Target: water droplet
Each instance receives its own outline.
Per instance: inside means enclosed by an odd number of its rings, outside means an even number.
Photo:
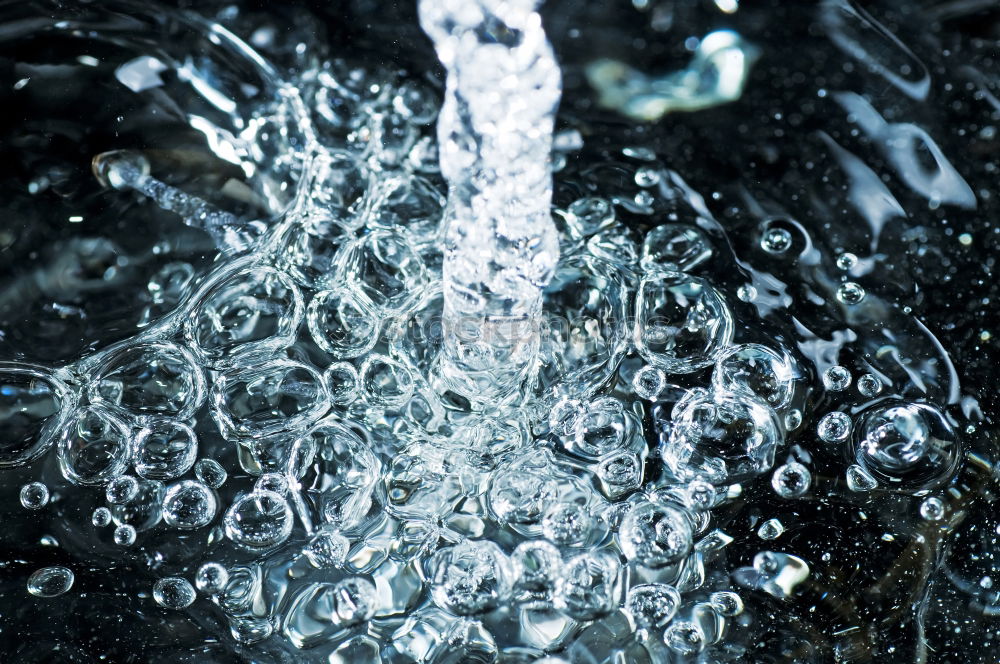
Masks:
[[[828,443],[841,443],[846,441],[850,437],[853,426],[850,416],[843,412],[837,411],[826,414],[822,417],[817,425],[817,434],[820,439]]]
[[[215,516],[217,507],[216,499],[212,491],[202,483],[192,480],[185,480],[170,486],[167,490],[163,500],[162,518],[166,524],[181,529],[197,529],[210,523]]]
[[[377,341],[379,334],[380,323],[375,311],[353,291],[342,288],[317,293],[310,302],[307,313],[308,328],[316,344],[337,359],[345,360],[362,356],[371,350]]]
[[[136,540],[136,529],[132,526],[128,524],[124,524],[116,527],[113,537],[115,543],[120,546],[131,546]]]
[[[45,484],[36,481],[28,483],[22,486],[19,495],[21,505],[26,509],[33,510],[37,510],[44,507],[48,504],[50,496],[49,489]]]
[[[204,484],[210,488],[217,489],[226,482],[228,475],[224,468],[215,460],[206,458],[198,461],[194,466],[195,477]]]
[[[774,540],[780,537],[784,532],[784,526],[779,519],[770,519],[761,524],[757,531],[758,537],[764,540]]]
[[[153,597],[157,604],[165,608],[177,610],[185,608],[193,604],[197,596],[195,590],[187,580],[179,577],[158,578],[153,587]]]
[[[84,485],[100,485],[121,474],[128,467],[130,448],[127,427],[116,417],[99,406],[90,406],[78,412],[66,427],[59,442],[59,462],[63,475],[73,483]]]
[[[734,617],[740,615],[744,609],[744,604],[742,598],[736,593],[729,591],[719,591],[711,594],[709,600],[713,608],[721,615],[725,617]]]
[[[196,573],[195,582],[197,589],[202,592],[209,595],[217,595],[225,589],[229,581],[229,573],[225,566],[216,562],[206,562],[200,566]]]
[[[845,282],[837,289],[837,298],[841,303],[849,305],[856,305],[865,300],[866,292],[862,286],[854,282]]]
[[[267,491],[244,494],[236,498],[226,513],[224,519],[226,536],[237,543],[252,548],[267,548],[285,541],[290,534],[293,526],[293,515],[289,504],[281,495]]]
[[[800,410],[796,409],[790,409],[784,418],[785,429],[790,432],[798,428],[802,423],[802,414]]]
[[[34,596],[44,598],[50,598],[59,596],[67,592],[73,585],[75,577],[72,571],[67,568],[59,566],[40,568],[31,574],[27,583],[27,591]]]
[[[833,365],[826,369],[822,375],[822,379],[825,389],[831,392],[840,392],[845,390],[851,385],[852,377],[850,371],[845,367],[838,365]]]
[[[588,540],[595,525],[586,504],[568,498],[564,498],[547,508],[542,519],[542,533],[546,538],[555,543],[564,546],[583,546]]]

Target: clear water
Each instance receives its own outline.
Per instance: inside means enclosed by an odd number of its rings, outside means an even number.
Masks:
[[[4,3],[5,143],[17,155],[0,181],[7,220],[0,225],[0,466],[5,480],[2,631],[11,661],[316,662],[993,662],[998,521],[990,505],[998,477],[992,391],[994,159],[997,16],[993,8],[942,3],[864,10],[832,0],[813,5],[750,7],[743,3],[548,3],[541,19],[562,68],[563,100],[553,134],[521,146],[534,158],[502,163],[504,152],[474,151],[480,170],[439,168],[438,104],[463,88],[444,84],[413,7],[371,11],[364,1],[304,11],[205,5],[206,21],[127,1],[57,11],[47,2]],[[523,270],[520,258],[545,245],[546,227],[524,224],[507,263],[444,282],[470,245],[447,236],[464,209],[475,209],[480,175],[501,172],[526,188],[524,220],[548,208],[549,139],[560,261]],[[485,296],[490,314],[519,314],[506,326],[476,315],[469,329],[474,382],[442,369],[456,356],[454,296]],[[531,7],[511,2],[508,27],[492,20],[477,37],[505,48],[526,38],[551,76]],[[502,141],[509,133],[445,118],[450,140]],[[553,89],[542,84],[520,127],[548,129]],[[389,35],[408,48],[404,68],[385,64]]]

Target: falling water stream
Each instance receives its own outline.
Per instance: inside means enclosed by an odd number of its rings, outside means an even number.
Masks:
[[[0,183],[0,512],[8,525],[0,557],[0,650],[10,662],[310,662],[366,664],[540,664],[996,662],[1000,524],[992,507],[1000,476],[989,380],[995,322],[996,125],[1000,120],[997,34],[969,37],[952,25],[969,11],[1000,24],[996,11],[935,2],[903,14],[838,0],[760,10],[738,2],[633,2],[631,6],[528,0],[426,0],[372,16],[366,0],[345,3],[345,16],[211,3],[195,12],[127,0],[97,3],[0,2],[1,143],[12,153]],[[412,50],[404,69],[383,59],[402,43]],[[445,69],[440,77],[422,29]]]

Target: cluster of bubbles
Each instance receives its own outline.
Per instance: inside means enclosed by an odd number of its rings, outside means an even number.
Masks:
[[[421,79],[330,61],[294,80],[308,115],[300,194],[284,217],[264,228],[216,216],[172,190],[169,204],[215,237],[222,258],[205,276],[186,263],[169,263],[147,286],[164,308],[139,335],[59,368],[14,362],[0,364],[0,468],[17,467],[54,453],[66,483],[104,496],[91,518],[96,531],[112,528],[114,544],[129,548],[153,530],[205,531],[212,546],[227,546],[250,558],[236,565],[205,559],[190,575],[158,578],[150,595],[159,606],[180,611],[197,602],[212,602],[242,644],[282,637],[298,649],[330,651],[329,662],[474,662],[583,661],[590,649],[619,650],[623,662],[665,661],[702,652],[742,623],[741,587],[787,598],[810,573],[803,559],[765,549],[731,576],[721,566],[731,538],[714,520],[756,478],[768,478],[778,500],[798,500],[814,491],[813,456],[834,457],[851,492],[932,490],[953,474],[961,454],[952,418],[935,404],[903,397],[885,373],[858,371],[830,362],[819,372],[796,350],[755,324],[756,287],[709,278],[736,263],[721,228],[698,194],[643,147],[626,148],[622,156],[638,191],[632,198],[589,193],[553,210],[562,255],[542,296],[547,318],[537,323],[537,354],[516,392],[492,403],[472,403],[441,378],[443,296],[441,243],[447,202],[433,134],[438,94]],[[164,200],[139,155],[118,152],[102,155],[94,169],[108,186]],[[75,574],[65,567],[46,567],[30,575],[28,593],[52,598],[71,590]],[[798,251],[794,223],[778,218],[762,226],[758,245],[770,255]],[[664,214],[641,239],[615,216],[622,210]],[[211,427],[227,442],[229,459],[203,457],[199,437]],[[846,308],[864,306],[866,290],[847,280],[835,286],[835,299]],[[24,509],[45,510],[50,489],[33,481],[19,492]],[[583,144],[578,131],[556,134],[556,169]],[[941,521],[948,510],[939,497],[927,496],[919,506],[923,519]],[[770,518],[756,532],[764,542],[780,539],[785,526]],[[819,396],[830,409],[813,423],[806,407]],[[219,500],[222,486],[245,482],[228,504]],[[809,443],[786,445],[787,436],[807,426]],[[845,253],[837,262],[848,270],[857,259]],[[234,457],[242,473],[230,479]]]

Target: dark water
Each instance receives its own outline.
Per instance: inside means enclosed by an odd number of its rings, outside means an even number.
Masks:
[[[766,547],[757,534],[762,522],[778,518],[785,532],[765,548],[807,560],[812,574],[789,599],[759,589],[740,591],[747,609],[701,662],[1000,662],[997,632],[1000,534],[994,501],[998,487],[994,381],[999,293],[992,271],[1000,241],[995,222],[1000,112],[1000,12],[990,2],[869,3],[871,21],[842,29],[866,50],[862,55],[832,38],[831,3],[743,3],[730,15],[708,2],[653,2],[647,7],[566,1],[545,4],[544,24],[563,66],[565,93],[557,129],[578,131],[584,142],[557,175],[555,205],[561,209],[587,193],[621,201],[615,213],[639,238],[687,207],[664,197],[647,206],[636,204],[635,169],[646,163],[675,172],[703,199],[712,219],[701,222],[719,258],[701,273],[729,294],[748,283],[758,291],[755,304],[735,300],[736,342],[778,343],[796,356],[812,381],[831,363],[849,367],[855,378],[872,369],[891,379],[890,398],[934,404],[947,413],[961,452],[947,477],[864,493],[846,488],[847,453],[825,453],[814,435],[819,418],[829,411],[868,412],[855,387],[841,394],[815,389],[802,396],[803,424],[789,435],[777,464],[789,453],[808,460],[814,483],[806,498],[782,501],[770,487],[770,473],[743,484],[742,495],[713,513],[714,524],[735,539],[709,568],[720,584]],[[221,195],[223,182],[245,178],[205,148],[205,141],[166,99],[134,101],[102,88],[110,72],[31,70],[34,63],[59,59],[60,42],[41,37],[0,45],[1,135],[10,156],[0,168],[6,194],[0,228],[0,357],[57,365],[135,334],[156,302],[145,289],[152,275],[179,257],[204,274],[216,253],[210,237],[142,199],[109,199],[87,172],[91,156],[109,149],[169,147],[155,162],[176,186],[238,216],[280,210],[288,198],[245,177],[254,195]],[[220,611],[203,601],[182,612],[162,609],[149,598],[154,580],[169,573],[190,577],[201,562],[209,533],[152,530],[126,551],[88,525],[104,496],[66,484],[51,454],[26,467],[1,470],[0,649],[11,662],[313,662],[278,636],[250,645],[236,644]],[[440,69],[410,5],[385,2],[205,4],[193,8],[248,40],[289,79],[333,56],[373,69],[406,68],[440,90]],[[583,69],[596,57],[613,57],[651,75],[684,68],[692,56],[684,41],[727,27],[760,51],[739,101],[640,125],[597,105]],[[27,574],[48,565],[66,565],[76,572],[73,589],[56,599],[35,599],[24,592]],[[234,479],[221,490],[220,504],[228,505],[247,475],[217,430],[201,427],[201,455],[220,459]],[[835,296],[845,274],[835,261],[848,251],[859,258],[849,277],[868,292],[863,307],[844,306]],[[54,495],[46,510],[30,513],[17,502],[21,485],[39,478]],[[763,250],[760,237],[774,225],[789,231],[793,249],[779,255]],[[947,517],[937,522],[920,516],[923,489],[942,499]],[[153,35],[172,26],[121,21],[119,31]],[[25,197],[22,192],[41,171],[51,180],[40,197]],[[263,106],[267,80],[234,91]],[[272,164],[272,181],[296,181],[295,165]],[[173,41],[180,53],[200,51],[182,26]],[[16,81],[34,76],[28,103],[10,93]],[[31,13],[28,3],[8,3],[4,21]],[[595,629],[564,657],[581,662]],[[622,151],[637,146],[654,151],[654,161],[636,160]],[[203,108],[217,128],[232,120],[218,108]],[[651,446],[656,435],[655,406],[644,413]],[[144,119],[133,130],[116,119],[121,114]],[[885,125],[866,121],[865,104],[877,111]],[[933,140],[912,143],[915,127]],[[43,3],[44,13],[76,10]],[[155,247],[169,237],[169,260]]]

